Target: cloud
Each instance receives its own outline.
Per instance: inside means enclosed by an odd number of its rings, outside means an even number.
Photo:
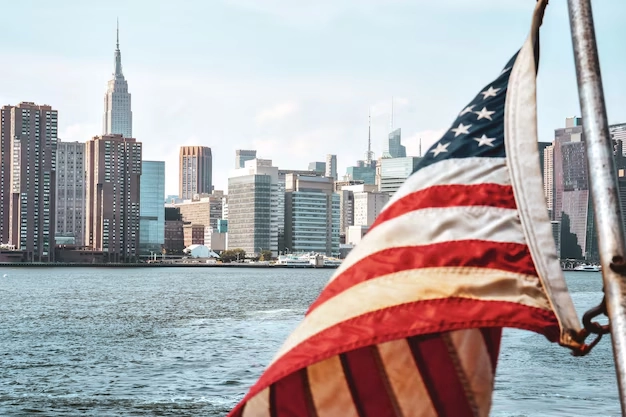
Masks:
[[[257,123],[262,124],[268,122],[275,121],[279,121],[290,115],[294,114],[298,109],[298,103],[291,101],[280,103],[270,108],[262,110],[257,114],[255,119]]]

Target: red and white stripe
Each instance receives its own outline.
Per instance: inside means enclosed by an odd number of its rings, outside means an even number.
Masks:
[[[516,119],[505,110],[505,126],[513,142],[511,147],[527,159],[486,158],[447,159],[422,168],[409,178],[381,213],[364,238],[343,262],[307,313],[302,322],[288,338],[260,379],[231,413],[230,417],[358,417],[487,416],[489,412],[502,328],[515,327],[535,331],[564,344],[576,318],[561,275],[550,282],[541,279],[547,272],[559,270],[554,252],[538,253],[538,247],[552,239],[548,224],[534,230],[528,214],[542,209],[536,196],[542,193],[537,164],[536,143],[522,146],[517,141],[536,142],[536,135],[530,137],[521,131],[534,123],[534,39],[531,35],[518,57],[512,72],[517,77],[525,76],[524,85],[516,83],[512,74],[514,96],[506,99],[527,112]],[[520,191],[519,184],[528,160],[534,174],[532,192]],[[544,0],[538,3],[535,20],[543,14]],[[543,257],[537,264],[532,254]],[[524,101],[515,97],[520,91]],[[546,213],[539,221],[547,222]]]
[[[558,339],[559,327],[536,271],[524,237],[504,158],[484,158],[480,161],[442,161],[416,172],[397,193],[359,245],[353,250],[312,305],[301,324],[289,337],[248,397],[251,401],[234,412],[233,416],[363,416],[486,415],[490,402],[501,327],[518,327],[542,332],[554,341]]]

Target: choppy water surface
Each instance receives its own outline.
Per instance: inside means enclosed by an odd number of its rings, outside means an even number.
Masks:
[[[332,272],[328,270],[262,270],[217,268],[163,269],[22,269],[4,270],[0,270],[0,295],[0,416],[38,415],[53,416],[93,415],[98,416],[224,416],[258,377],[286,336],[297,324]],[[506,332],[501,351],[492,416],[619,416],[619,408],[609,338],[602,342],[588,358],[573,358],[563,349],[532,333],[512,330]],[[580,312],[600,301],[600,273],[570,273],[567,279]]]

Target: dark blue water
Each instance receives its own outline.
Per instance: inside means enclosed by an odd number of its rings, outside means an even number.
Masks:
[[[327,270],[262,270],[211,268],[203,269],[0,269],[0,416],[66,416],[83,415],[106,416],[224,416],[258,377],[290,331],[295,327],[332,272]],[[498,371],[492,416],[619,416],[619,409],[609,338],[603,341],[588,358],[573,358],[563,349],[532,333],[512,330],[505,332]],[[601,300],[600,273],[572,273],[567,278],[580,312]]]

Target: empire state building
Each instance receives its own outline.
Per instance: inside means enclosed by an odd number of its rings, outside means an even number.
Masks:
[[[103,134],[120,134],[127,138],[132,138],[132,124],[131,95],[128,91],[128,84],[124,77],[122,70],[121,55],[119,47],[119,24],[117,30],[117,40],[115,54],[115,63],[113,77],[108,83],[107,91],[105,95],[104,102]]]

